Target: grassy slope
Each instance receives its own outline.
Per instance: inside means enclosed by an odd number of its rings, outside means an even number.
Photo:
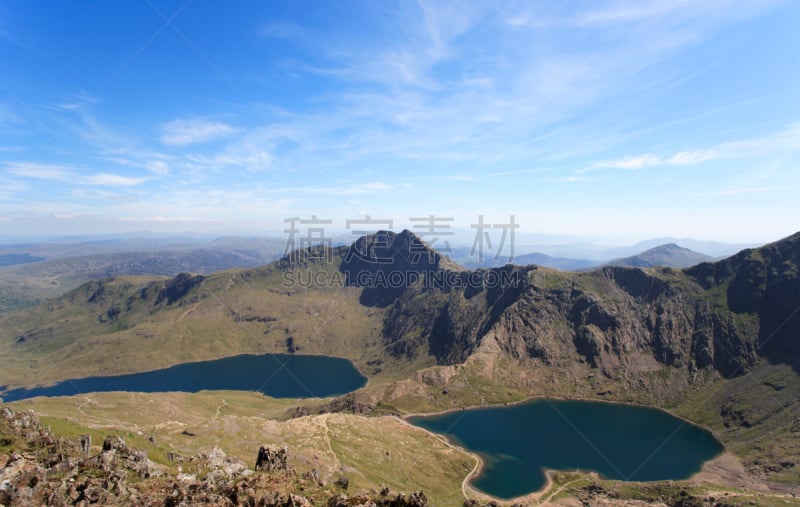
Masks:
[[[0,316],[0,385],[31,385],[84,376],[126,373],[164,367],[176,363],[215,358],[243,353],[287,352],[286,339],[291,337],[298,353],[340,356],[350,358],[363,373],[370,375],[376,371],[368,362],[381,358],[380,330],[383,315],[381,310],[363,307],[358,301],[359,289],[330,287],[283,287],[282,271],[271,266],[254,270],[223,271],[210,276],[175,304],[155,303],[157,296],[154,289],[142,297],[142,289],[164,283],[163,279],[140,277],[118,277],[84,286],[60,298],[26,311]],[[384,379],[397,378],[408,374],[416,367],[430,364],[401,362],[384,368],[379,376]],[[334,265],[316,265],[314,271],[336,271]],[[122,310],[115,319],[108,316],[109,308]],[[99,287],[103,293],[93,298]]]
[[[800,485],[800,466],[790,465],[800,453],[800,381],[797,374],[788,365],[772,364],[764,360],[744,376],[719,382],[707,388],[698,391],[674,409],[675,413],[697,422],[712,429],[730,451],[741,457],[749,471],[759,476],[768,476],[771,482]]]
[[[288,446],[291,465],[301,474],[316,468],[322,481],[333,491],[333,481],[342,476],[349,478],[351,490],[378,489],[385,484],[394,490],[409,491],[422,489],[435,506],[460,506],[463,502],[460,483],[476,463],[473,457],[449,446],[429,433],[391,417],[373,418],[343,414],[329,414],[282,421],[293,402],[273,399],[253,393],[216,391],[193,394],[181,393],[144,394],[140,393],[94,393],[86,396],[32,399],[10,404],[16,410],[32,409],[59,434],[72,438],[90,432],[94,444],[99,444],[104,436],[111,433],[121,434],[130,445],[147,450],[150,459],[174,467],[166,458],[168,451],[187,456],[215,446],[253,466],[259,445]],[[195,434],[188,437],[183,431]]]

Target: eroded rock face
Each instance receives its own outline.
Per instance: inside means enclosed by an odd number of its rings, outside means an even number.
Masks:
[[[258,451],[255,469],[257,471],[275,472],[288,470],[287,461],[288,451],[286,447],[276,449],[266,446],[261,446]]]
[[[585,273],[561,273],[532,266],[508,266],[489,270],[465,271],[455,267],[406,230],[401,234],[381,233],[359,239],[350,249],[359,254],[346,257],[339,269],[347,275],[349,283],[363,287],[362,304],[386,307],[382,333],[387,353],[398,358],[434,357],[437,365],[460,365],[490,337],[496,341],[501,351],[515,359],[539,359],[546,365],[561,366],[584,362],[613,380],[629,370],[629,358],[649,354],[659,365],[673,368],[688,380],[697,370],[710,369],[726,378],[744,374],[762,355],[772,355],[777,360],[800,356],[800,319],[790,319],[800,303],[800,234],[755,250],[747,250],[723,261],[701,264],[689,269],[608,267]],[[374,275],[393,271],[442,276],[450,282],[441,285],[420,283],[402,287],[382,287],[359,282],[358,273]]]
[[[192,289],[206,278],[199,275],[191,275],[187,273],[180,273],[174,278],[166,282],[163,287],[158,293],[155,303],[157,305],[163,302],[170,305],[187,295]]]
[[[715,263],[705,263],[684,271],[667,268],[644,269],[620,267],[607,267],[587,273],[557,273],[532,266],[454,273],[455,278],[468,281],[471,276],[505,283],[486,284],[456,283],[443,287],[414,286],[394,291],[384,300],[375,295],[387,308],[382,331],[388,352],[396,357],[434,356],[439,366],[463,363],[491,335],[504,353],[515,358],[537,358],[549,366],[583,361],[612,378],[626,368],[626,357],[632,353],[648,353],[659,363],[688,373],[710,367],[726,378],[743,374],[763,355],[800,351],[800,342],[793,338],[800,329],[799,319],[789,319],[800,302],[800,234],[774,244]],[[421,270],[447,270],[433,253],[434,262],[418,265]]]
[[[340,396],[323,405],[316,410],[317,413],[333,413],[346,412],[364,415],[368,415],[374,411],[379,400],[379,396],[374,393],[364,392],[357,391]]]

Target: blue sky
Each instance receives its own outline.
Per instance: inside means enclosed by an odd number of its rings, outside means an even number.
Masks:
[[[0,3],[0,234],[70,234],[150,230],[264,234],[282,232],[284,218],[319,216],[342,230],[348,218],[391,218],[398,230],[418,216],[450,217],[456,227],[469,228],[481,213],[487,223],[504,223],[512,214],[523,231],[628,240],[667,236],[746,242],[774,240],[800,229],[800,1],[697,1],[521,2],[217,2],[201,1],[55,2],[8,1]]]

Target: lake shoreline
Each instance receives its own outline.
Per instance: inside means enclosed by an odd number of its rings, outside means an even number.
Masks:
[[[0,395],[9,403],[39,396],[71,396],[94,392],[107,392],[111,391],[152,393],[173,391],[191,393],[202,391],[231,390],[256,392],[275,398],[332,398],[354,392],[368,385],[369,378],[363,375],[348,358],[311,354],[268,353],[264,354],[237,354],[215,359],[178,363],[166,368],[160,368],[139,372],[114,375],[100,375],[68,379],[44,386],[5,389]]]
[[[475,498],[509,505],[520,502],[537,501],[550,492],[555,485],[554,476],[558,473],[580,473],[589,476],[593,475],[603,479],[596,472],[580,470],[566,470],[544,469],[545,483],[540,489],[523,495],[506,499],[492,495],[476,488],[469,483],[481,474],[485,467],[485,461],[478,453],[468,450],[447,436],[413,424],[399,416],[387,416],[403,422],[416,430],[420,430],[443,442],[449,447],[470,456],[477,462],[462,482],[462,489],[465,499]]]
[[[367,375],[358,367],[353,359],[347,357],[322,354],[315,354],[280,352],[265,352],[261,353],[251,352],[239,352],[239,353],[217,356],[207,359],[195,359],[187,361],[177,362],[171,363],[167,365],[150,369],[108,374],[97,374],[84,377],[67,378],[59,380],[55,380],[47,383],[30,386],[24,386],[9,384],[2,386],[5,392],[23,389],[27,390],[45,388],[49,388],[61,383],[95,377],[119,377],[127,375],[144,374],[175,367],[180,365],[202,363],[233,358],[241,356],[253,356],[257,357],[270,355],[275,356],[318,357],[341,359],[349,361],[354,369],[365,379],[365,384],[359,390],[370,385],[371,378]]]
[[[511,402],[502,402],[448,409],[434,412],[416,412],[404,414],[397,414],[397,417],[404,419],[415,417],[431,417],[445,415],[452,413],[489,408],[513,407],[540,400],[573,401],[583,401],[646,408],[652,409],[667,413],[671,416],[681,420],[685,423],[698,427],[710,433],[725,447],[721,439],[713,429],[693,421],[687,417],[673,412],[672,410],[660,407],[631,402],[592,398],[588,397],[578,398],[562,396],[548,395],[535,395],[531,397]],[[726,447],[725,449],[723,452],[728,452]]]
[[[702,474],[706,465],[731,454],[722,442],[712,430],[663,408],[640,404],[603,399],[577,398],[538,395],[514,402],[505,402],[443,410],[435,412],[417,412],[394,416],[410,425],[423,430],[445,442],[450,446],[473,457],[476,461],[476,466],[467,474],[462,485],[462,491],[466,498],[474,497],[506,503],[538,501],[549,493],[555,485],[554,476],[559,473],[579,474],[583,477],[570,480],[560,486],[561,489],[567,484],[585,478],[595,478],[600,480],[617,481],[633,484],[657,483],[664,481],[691,481]],[[561,469],[541,468],[544,477],[544,484],[539,488],[523,495],[507,498],[492,495],[477,488],[471,483],[485,471],[486,463],[479,453],[466,448],[455,435],[442,434],[414,423],[413,419],[424,419],[432,417],[451,415],[483,409],[494,409],[509,408],[533,403],[538,401],[585,402],[636,408],[649,409],[671,417],[682,422],[672,434],[688,425],[708,433],[719,446],[721,450],[711,458],[704,459],[699,469],[682,479],[659,479],[648,481],[631,481],[609,477],[590,469]]]

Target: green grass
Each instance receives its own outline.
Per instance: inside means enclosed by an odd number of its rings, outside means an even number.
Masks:
[[[164,367],[177,363],[217,358],[242,353],[286,352],[286,339],[292,337],[299,354],[322,354],[350,358],[365,375],[392,380],[407,376],[421,364],[401,361],[384,364],[380,373],[368,362],[384,358],[381,337],[383,310],[364,307],[358,302],[359,289],[281,287],[281,271],[267,268],[216,273],[193,290],[178,304],[153,306],[154,295],[141,300],[138,296],[150,283],[159,283],[159,279],[124,277],[102,282],[103,296],[87,304],[87,299],[96,286],[87,291],[83,288],[25,312],[0,316],[0,385],[27,386],[83,376],[120,374]],[[101,318],[110,306],[124,309],[117,321],[103,323]],[[26,336],[25,342],[15,343],[21,336]],[[318,269],[336,270],[328,265]],[[264,323],[265,318],[276,320]]]
[[[675,413],[710,428],[729,450],[741,458],[747,467],[765,471],[769,481],[786,484],[800,484],[800,462],[796,459],[800,454],[800,425],[796,424],[800,417],[800,404],[796,403],[800,396],[800,383],[797,375],[789,365],[773,364],[763,360],[748,374],[733,379],[721,381],[697,392],[675,408]],[[724,404],[743,414],[750,427],[723,418],[720,410]],[[781,468],[780,464],[787,461],[795,464],[782,471],[769,469],[774,467]],[[785,386],[778,391],[767,384]]]
[[[372,418],[342,414],[329,414],[286,420],[286,415],[299,400],[278,400],[252,393],[229,391],[211,391],[194,394],[178,393],[96,393],[84,397],[38,398],[9,404],[16,410],[31,409],[40,414],[43,424],[51,426],[55,433],[72,438],[91,433],[93,446],[100,446],[106,434],[121,435],[130,446],[146,450],[150,459],[170,466],[165,453],[172,451],[188,456],[216,446],[253,467],[259,445],[288,446],[291,465],[300,475],[316,467],[328,486],[343,475],[350,480],[350,491],[379,488],[384,484],[396,491],[423,490],[435,506],[462,506],[461,482],[475,463],[473,456],[447,446],[443,441],[423,430],[392,417]],[[195,436],[183,435],[184,430]]]

